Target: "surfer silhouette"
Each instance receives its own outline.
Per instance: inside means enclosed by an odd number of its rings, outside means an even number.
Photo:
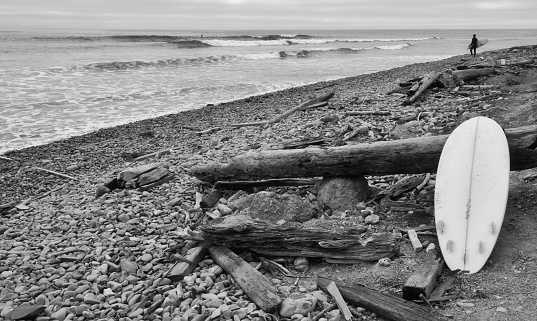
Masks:
[[[470,49],[470,54],[475,57],[476,56],[476,52],[478,40],[476,37],[476,34],[473,34],[473,36],[471,40]]]

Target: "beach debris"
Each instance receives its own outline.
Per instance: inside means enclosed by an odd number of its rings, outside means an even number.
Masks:
[[[344,299],[351,304],[365,308],[365,309],[389,320],[402,321],[406,320],[423,321],[444,321],[449,319],[438,314],[433,313],[429,308],[393,295],[385,294],[368,288],[364,286],[356,285],[345,285],[338,281],[322,276],[317,279],[317,285],[324,291],[328,292],[328,287],[331,282],[335,282],[338,289]]]
[[[33,167],[34,170],[42,171],[47,173],[72,180],[78,180],[78,179],[71,176],[54,171],[39,167]]]
[[[174,264],[170,271],[167,275],[167,279],[168,278],[174,282],[181,281],[185,276],[190,275],[207,253],[207,246],[201,245],[192,248],[188,250],[185,256],[185,260],[182,260]]]
[[[438,278],[442,272],[444,265],[443,259],[436,259],[437,251],[433,250],[434,251],[427,252],[425,260],[406,281],[403,287],[403,297],[408,300],[419,300],[422,294],[427,300],[432,292]]]
[[[234,278],[235,282],[239,285],[252,301],[263,310],[269,312],[274,311],[280,307],[282,300],[279,296],[276,287],[267,278],[239,256],[227,248],[220,246],[211,246],[208,250],[211,257],[215,262]]]
[[[267,221],[252,218],[248,216],[234,214],[229,216],[224,216],[222,220],[210,222],[199,227],[200,233],[195,236],[197,240],[212,244],[225,244],[232,249],[248,249],[261,255],[272,256],[309,257],[345,260],[358,260],[372,262],[385,257],[393,257],[398,249],[394,236],[390,233],[384,233],[363,237],[359,234],[367,229],[358,226],[330,228],[317,228],[294,224],[274,224]]]
[[[339,309],[343,314],[345,320],[349,321],[352,319],[352,315],[345,301],[341,295],[341,294],[336,284],[332,281],[327,287],[328,292],[331,294],[335,301]]]
[[[170,181],[175,177],[169,170],[169,164],[161,162],[159,163],[152,163],[128,168],[118,173],[116,177],[107,183],[96,187],[95,198],[97,198],[116,189],[139,189],[142,191],[150,189]]]
[[[284,318],[296,318],[299,316],[305,317],[309,315],[315,308],[317,304],[318,300],[316,297],[310,294],[300,293],[292,293],[289,297],[285,298],[282,302],[279,311],[280,316]]]
[[[404,101],[403,105],[409,105],[416,101],[420,95],[440,77],[441,73],[436,71],[434,71],[424,76],[422,80],[421,80],[416,84],[418,84],[417,88],[411,88],[408,99]]]
[[[413,248],[414,248],[415,252],[419,252],[423,250],[423,246],[421,242],[418,238],[417,233],[415,230],[408,230],[407,232],[408,236]]]
[[[279,122],[283,119],[293,114],[298,111],[313,108],[321,107],[327,105],[327,101],[334,96],[334,92],[330,92],[330,93],[322,95],[299,105],[267,121],[246,123],[234,124],[229,125],[236,128],[240,127],[251,126],[260,126],[264,125],[273,124]]]

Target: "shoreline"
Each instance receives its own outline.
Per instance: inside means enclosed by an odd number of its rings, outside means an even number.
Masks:
[[[532,46],[530,54],[506,49],[481,52],[475,59],[466,54],[437,61],[413,64],[382,71],[302,86],[103,129],[87,134],[6,153],[7,160],[0,158],[0,173],[3,189],[0,193],[0,257],[4,263],[0,268],[0,311],[2,317],[26,303],[43,306],[46,321],[63,317],[105,320],[143,320],[149,314],[152,320],[169,320],[183,316],[186,308],[201,321],[208,316],[196,313],[202,293],[210,282],[224,304],[238,305],[243,320],[248,316],[260,321],[264,312],[256,307],[240,287],[207,255],[183,281],[173,282],[162,273],[170,270],[178,260],[171,252],[186,248],[182,233],[208,217],[202,210],[195,209],[197,192],[211,193],[211,189],[187,173],[192,166],[212,162],[225,162],[230,158],[249,151],[281,149],[284,144],[314,138],[326,138],[330,147],[348,128],[368,127],[348,143],[370,142],[428,135],[447,134],[466,118],[481,113],[501,118],[501,124],[522,126],[533,121],[532,116],[516,120],[503,116],[509,107],[519,106],[510,102],[515,96],[508,93],[478,92],[465,97],[449,89],[433,89],[412,105],[402,106],[403,94],[385,95],[398,84],[433,71],[442,71],[455,66],[482,63],[482,57],[498,58],[508,54],[513,59],[529,55],[537,59],[537,46]],[[404,257],[393,259],[394,277],[378,283],[379,274],[367,274],[372,262],[349,265],[323,263],[309,265],[311,275],[331,273],[385,292],[396,284],[402,284],[412,271],[407,266],[418,266],[422,260],[403,239]],[[108,182],[124,169],[153,162],[166,162],[175,176],[173,180],[145,191],[123,189],[95,198],[96,188]],[[410,214],[393,215],[379,211],[380,222],[366,227],[368,232],[390,232],[389,227],[430,225],[431,216]],[[327,106],[300,111],[270,126],[232,128],[229,124],[260,121],[270,119],[312,98],[334,91]],[[282,295],[292,293],[310,293],[318,289],[313,278],[290,278],[264,271]],[[134,153],[149,153],[171,148],[172,154],[136,162],[129,158]],[[337,225],[340,220],[356,224],[358,216],[333,217],[331,213],[324,213],[325,223]],[[348,116],[347,111],[389,111],[389,115]],[[451,301],[444,308],[461,316],[472,317]],[[478,275],[482,286],[494,285],[492,273]],[[301,188],[277,188],[276,192],[300,195]],[[224,205],[235,192],[225,190],[221,200]],[[372,313],[362,310],[363,319],[378,320]],[[72,179],[39,170],[43,169],[69,175]],[[409,115],[414,115],[411,121],[399,121]],[[461,287],[473,288],[462,279]],[[211,280],[199,278],[208,273]],[[183,296],[178,299],[179,287]],[[228,314],[224,319],[235,319]],[[218,315],[214,320],[225,320]]]

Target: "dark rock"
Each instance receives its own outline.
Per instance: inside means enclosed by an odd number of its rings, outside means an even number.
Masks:
[[[323,178],[318,190],[317,199],[322,208],[334,210],[339,210],[343,211],[348,210],[354,210],[356,206],[359,202],[366,201],[369,196],[369,188],[367,180],[362,176],[357,177],[333,177]]]
[[[35,318],[44,311],[46,307],[43,305],[23,305],[15,307],[14,308],[11,317],[12,320],[20,320],[33,319]]]
[[[247,214],[252,217],[272,222],[276,222],[283,220],[290,222],[302,222],[307,221],[314,217],[316,210],[311,204],[297,195],[291,194],[286,194],[280,195],[273,192],[263,191],[258,193],[249,195],[229,204],[230,208],[238,210],[243,214]]]
[[[169,173],[168,169],[164,167],[160,167],[139,176],[137,180],[138,185],[141,186],[149,184],[158,181]]]

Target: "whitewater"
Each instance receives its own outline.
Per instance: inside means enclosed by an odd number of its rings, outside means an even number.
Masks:
[[[467,53],[466,48],[473,32],[490,42],[477,52],[537,43],[535,30],[279,30],[260,31],[244,30],[238,31],[110,30],[106,31],[26,30],[0,30],[0,153],[46,143],[103,128],[233,100],[302,85],[380,71],[408,64],[436,60]]]

